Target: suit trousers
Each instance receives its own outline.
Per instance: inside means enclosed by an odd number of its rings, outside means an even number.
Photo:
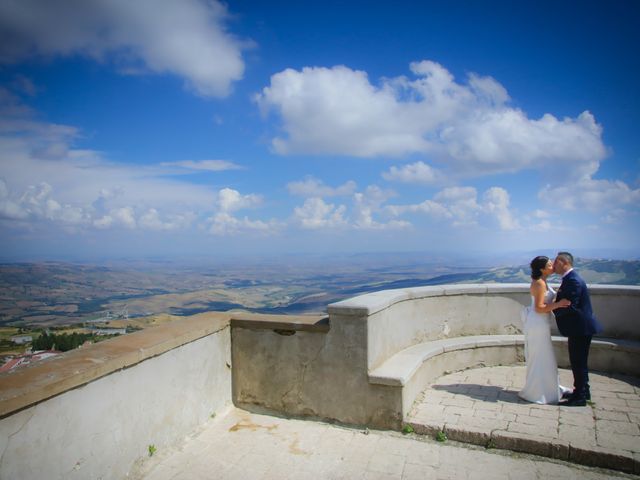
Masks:
[[[568,343],[569,356],[574,379],[574,395],[578,398],[586,398],[589,388],[588,365],[588,358],[592,335],[585,336],[568,336]]]

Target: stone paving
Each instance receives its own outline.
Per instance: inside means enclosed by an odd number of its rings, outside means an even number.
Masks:
[[[318,422],[283,418],[256,414],[233,408],[225,415],[219,415],[174,448],[159,448],[157,453],[138,465],[129,477],[138,480],[179,480],[328,479],[406,480],[419,479],[483,479],[488,478],[500,480],[541,479],[575,479],[596,480],[612,478],[634,478],[626,474],[527,455],[461,444],[449,441],[439,443],[429,437],[412,434],[404,436],[398,432],[355,429]]]
[[[434,436],[440,431],[450,439],[486,446],[531,453],[587,465],[592,465],[640,474],[640,379],[625,376],[590,373],[592,403],[584,407],[573,407],[531,404],[518,398],[517,393],[524,384],[526,371],[525,366],[501,366],[472,369],[443,376],[421,394],[407,420],[416,432]],[[572,387],[571,371],[560,369],[561,384]]]

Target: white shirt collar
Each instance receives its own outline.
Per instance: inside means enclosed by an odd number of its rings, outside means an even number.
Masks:
[[[574,270],[572,269],[574,268],[571,268],[563,274],[562,277],[563,278],[569,273]]]

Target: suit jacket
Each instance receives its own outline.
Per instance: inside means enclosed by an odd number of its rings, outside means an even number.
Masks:
[[[573,270],[564,277],[560,286],[557,292],[556,300],[567,299],[571,301],[571,306],[564,308],[560,308],[553,311],[559,331],[564,336],[578,336],[593,335],[602,331],[602,328],[593,313],[590,297],[586,284],[582,278]]]

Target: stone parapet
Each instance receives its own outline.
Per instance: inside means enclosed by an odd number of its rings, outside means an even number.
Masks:
[[[396,429],[406,416],[416,396],[435,378],[445,372],[485,365],[509,365],[524,361],[521,317],[523,306],[530,303],[529,284],[462,284],[410,288],[375,292],[328,305],[330,329],[320,335],[296,328],[295,335],[284,336],[273,327],[279,319],[261,328],[250,321],[232,321],[232,343],[234,370],[233,398],[236,405],[349,423]],[[594,344],[592,361],[598,368],[635,374],[639,356],[640,325],[633,321],[633,313],[640,310],[640,287],[608,286],[591,286],[594,308],[611,339],[598,339]],[[556,342],[561,365],[567,365],[564,342],[560,338]]]
[[[0,421],[0,478],[13,479],[53,478],[67,480],[97,478],[118,480],[124,478],[137,460],[148,455],[151,447],[161,449],[178,441],[204,423],[212,415],[231,406],[231,374],[228,314],[205,314],[112,339],[55,357],[0,376],[0,405],[3,415]]]

